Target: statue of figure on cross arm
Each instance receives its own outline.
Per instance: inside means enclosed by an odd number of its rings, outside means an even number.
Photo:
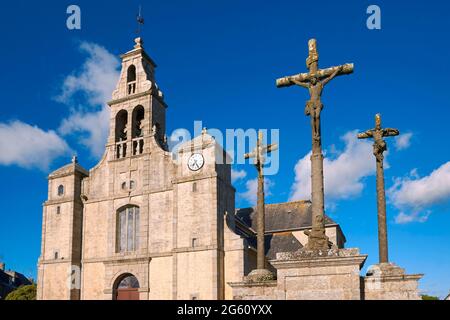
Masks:
[[[309,54],[306,60],[307,73],[301,73],[296,75],[284,77],[276,80],[277,87],[287,87],[295,85],[308,89],[310,97],[306,104],[305,114],[311,118],[312,141],[311,164],[311,191],[312,213],[312,230],[307,232],[308,238],[308,242],[305,246],[306,249],[313,251],[319,251],[331,249],[331,244],[325,232],[324,213],[324,188],[323,165],[323,158],[321,136],[321,127],[320,118],[323,107],[321,100],[322,93],[325,86],[336,77],[339,76],[352,73],[354,68],[353,64],[346,64],[325,69],[319,69],[319,55],[317,47],[317,41],[311,38],[308,43]]]
[[[343,66],[338,66],[335,70],[330,76],[321,81],[316,74],[312,74],[308,79],[304,81],[300,81],[295,79],[291,79],[292,82],[297,85],[308,89],[310,96],[310,100],[307,101],[305,109],[305,115],[311,116],[311,121],[313,129],[313,138],[315,141],[319,141],[321,136],[320,127],[320,114],[323,109],[323,105],[321,101],[322,92],[325,85],[337,76],[343,70]]]

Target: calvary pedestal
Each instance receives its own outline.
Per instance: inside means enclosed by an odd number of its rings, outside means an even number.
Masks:
[[[277,298],[280,300],[358,300],[362,299],[360,271],[368,255],[361,255],[358,249],[330,249],[322,252],[302,250],[298,252],[290,253],[281,253],[277,254],[277,259],[270,262],[277,270],[278,285],[277,288]]]
[[[370,267],[364,280],[364,300],[421,300],[418,288],[418,282],[423,276],[423,274],[417,274],[407,275],[404,269],[392,263],[381,263]]]

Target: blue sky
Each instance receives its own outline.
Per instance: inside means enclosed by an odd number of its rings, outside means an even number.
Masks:
[[[319,1],[196,1],[146,1],[143,5],[146,22],[143,33],[146,50],[158,65],[157,81],[164,93],[169,107],[167,115],[168,133],[178,128],[193,129],[193,121],[200,120],[209,128],[253,128],[280,129],[280,171],[270,178],[267,202],[274,203],[303,197],[307,164],[304,160],[310,149],[309,119],[303,114],[306,92],[300,88],[277,89],[274,84],[276,78],[305,71],[308,38],[317,38],[322,68],[347,62],[355,62],[355,74],[335,79],[325,90],[323,100],[325,107],[322,118],[323,142],[327,157],[326,172],[326,196],[328,214],[340,223],[347,237],[347,247],[359,247],[362,253],[370,254],[365,267],[378,261],[374,165],[369,143],[354,141],[354,131],[373,128],[375,112],[382,113],[384,126],[397,128],[404,134],[402,140],[389,138],[388,168],[385,173],[388,193],[388,217],[390,260],[405,268],[410,273],[426,273],[420,285],[424,293],[445,296],[450,289],[450,231],[450,162],[448,128],[450,92],[447,88],[450,71],[448,35],[450,4],[443,1]],[[46,175],[53,170],[67,163],[75,151],[84,167],[91,168],[98,161],[106,126],[102,121],[107,111],[102,102],[108,99],[117,74],[117,56],[132,48],[136,30],[135,17],[139,1],[18,1],[0,4],[0,27],[2,39],[0,85],[0,174],[3,182],[0,186],[3,208],[0,214],[0,257],[10,268],[35,277],[40,245],[42,205],[47,195]],[[252,204],[248,196],[255,174],[251,164],[233,167],[242,177],[234,182],[238,192],[237,207]],[[66,10],[69,4],[79,4],[82,13],[81,30],[72,32],[66,28]],[[382,16],[382,30],[366,29],[366,9],[371,4],[379,4]]]

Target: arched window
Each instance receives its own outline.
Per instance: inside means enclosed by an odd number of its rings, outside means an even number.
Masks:
[[[132,136],[133,140],[132,149],[132,155],[139,155],[143,153],[144,149],[144,141],[143,137],[144,133],[144,128],[145,124],[144,119],[145,115],[143,106],[138,106],[133,110],[132,117]]]
[[[58,196],[63,196],[64,194],[64,187],[63,185],[59,185],[58,188],[57,192]]]
[[[145,114],[144,111],[144,107],[139,105],[133,111],[132,119],[133,121],[133,133],[132,138],[142,137],[144,132],[143,133],[144,125],[144,118]]]
[[[124,274],[116,280],[113,288],[114,294],[113,299],[118,300],[139,300],[139,291],[140,285],[137,278],[131,274]]]
[[[127,73],[127,83],[133,82],[136,81],[136,67],[133,65],[132,65],[128,68]]]
[[[116,152],[116,158],[118,159],[126,157],[127,153],[127,146],[126,142],[128,137],[128,112],[125,110],[121,110],[116,115],[115,126],[115,130]]]
[[[139,283],[136,277],[132,275],[131,275],[124,277],[119,283],[117,287],[118,289],[133,288],[139,288]]]
[[[125,110],[121,110],[117,113],[116,117],[116,121],[115,125],[116,131],[116,142],[124,141],[127,140],[128,124],[127,125],[128,119],[128,112]]]
[[[128,94],[134,94],[136,91],[136,67],[133,65],[132,65],[128,68],[127,73],[127,86]]]
[[[117,246],[118,252],[129,252],[136,251],[139,247],[139,228],[140,216],[139,207],[135,206],[128,206],[119,210],[117,216]]]

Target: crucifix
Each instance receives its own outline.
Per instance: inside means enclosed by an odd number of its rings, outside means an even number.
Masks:
[[[264,243],[265,235],[265,213],[264,174],[263,170],[265,162],[265,155],[270,153],[278,149],[278,144],[263,145],[263,131],[258,132],[257,146],[252,153],[245,154],[245,159],[254,158],[254,164],[258,172],[257,210],[257,270],[255,270],[254,274],[258,280],[270,279],[272,275],[270,271],[266,270],[265,259],[265,247]],[[249,275],[251,278],[252,274]]]
[[[396,136],[400,135],[399,130],[390,128],[383,129],[381,125],[381,115],[377,114],[375,117],[375,128],[359,134],[358,139],[374,138],[373,153],[376,159],[376,184],[377,196],[378,218],[378,230],[379,252],[379,263],[388,263],[388,244],[387,235],[386,212],[385,187],[384,182],[384,168],[383,164],[384,158],[384,152],[387,151],[387,145],[383,138],[384,137]]]
[[[325,233],[324,210],[324,188],[323,165],[323,160],[321,136],[320,116],[323,109],[321,98],[324,87],[334,78],[341,75],[351,74],[354,68],[353,64],[346,64],[325,69],[319,69],[318,65],[319,57],[316,40],[312,39],[308,41],[309,53],[306,63],[309,72],[281,78],[276,81],[277,87],[287,87],[295,85],[308,89],[310,97],[306,104],[305,114],[311,118],[312,138],[311,173],[311,187],[312,193],[311,197],[312,205],[312,230],[307,233],[309,239],[305,249],[312,250],[327,250],[332,246]]]

